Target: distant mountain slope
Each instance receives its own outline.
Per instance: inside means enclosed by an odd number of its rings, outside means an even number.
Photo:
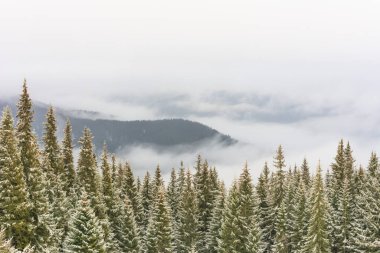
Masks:
[[[187,120],[179,119],[150,120],[136,121],[123,121],[104,119],[88,119],[88,116],[98,115],[93,112],[77,111],[73,112],[62,110],[58,108],[56,111],[57,115],[58,127],[59,134],[61,134],[65,123],[66,118],[69,118],[73,127],[73,135],[76,142],[81,135],[84,127],[89,127],[93,133],[95,146],[100,149],[105,141],[110,151],[114,152],[129,145],[151,145],[160,148],[166,148],[178,145],[192,146],[201,145],[201,143],[217,139],[220,142],[225,145],[233,145],[236,141],[229,136],[222,134],[215,130],[207,126],[200,123]],[[34,126],[38,136],[42,137],[44,119],[48,106],[41,103],[34,103],[35,119]],[[9,105],[15,115],[16,110],[15,100],[0,101],[0,106],[3,107]]]

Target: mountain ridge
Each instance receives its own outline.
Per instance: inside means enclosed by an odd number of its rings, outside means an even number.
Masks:
[[[193,149],[207,142],[216,141],[221,144],[227,146],[237,143],[237,141],[228,135],[223,134],[212,128],[199,122],[182,119],[135,120],[125,121],[114,119],[103,119],[101,114],[93,111],[73,110],[68,110],[57,107],[54,107],[56,112],[58,132],[58,136],[61,138],[66,119],[69,119],[73,128],[73,133],[74,143],[76,146],[84,127],[88,127],[92,132],[94,136],[93,142],[98,152],[102,147],[103,143],[107,143],[108,148],[111,152],[115,152],[129,146],[139,145],[144,146],[150,146],[156,149],[166,149],[178,146],[186,147],[188,149]],[[40,140],[43,133],[43,124],[47,110],[49,105],[39,102],[33,102],[33,107],[35,114],[33,126]],[[17,100],[14,99],[10,100],[0,100],[0,107],[9,106],[15,116]],[[95,119],[90,118],[95,115]]]

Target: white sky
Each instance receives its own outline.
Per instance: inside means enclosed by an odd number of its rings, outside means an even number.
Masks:
[[[378,128],[380,103],[378,98],[380,74],[380,0],[332,0],[309,1],[301,0],[261,0],[239,1],[214,0],[106,1],[49,1],[45,0],[27,1],[0,1],[0,80],[1,96],[18,95],[23,77],[28,79],[34,99],[63,107],[93,110],[113,114],[122,119],[135,119],[181,117],[198,120],[234,137],[253,144],[261,151],[250,157],[248,151],[237,157],[236,161],[254,160],[254,167],[261,167],[263,160],[272,159],[268,154],[280,143],[287,147],[291,163],[299,162],[307,153],[315,163],[320,157],[324,166],[329,166],[339,138],[350,139],[360,162],[365,163],[370,150],[378,148],[380,132]],[[298,120],[287,122],[272,120],[255,120],[255,115],[239,117],[251,111],[274,114],[273,118],[293,116],[301,110],[302,114]],[[179,94],[189,96],[184,100],[161,108],[160,98],[169,100]],[[235,94],[234,102],[229,98],[209,101],[219,91]],[[256,104],[247,98],[254,95],[269,100],[269,105]],[[331,113],[322,117],[315,115],[327,108]],[[156,101],[149,104],[149,98]],[[190,111],[183,114],[184,108]]]

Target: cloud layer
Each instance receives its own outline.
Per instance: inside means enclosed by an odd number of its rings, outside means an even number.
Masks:
[[[300,0],[262,0],[242,1],[220,0],[184,1],[168,0],[156,1],[150,0],[132,1],[118,0],[110,2],[95,0],[53,2],[45,0],[32,1],[7,1],[0,10],[0,79],[1,97],[18,95],[23,77],[29,80],[31,94],[34,99],[70,110],[76,109],[94,111],[123,120],[181,117],[199,121],[240,140],[246,146],[236,146],[234,150],[217,149],[216,144],[199,150],[219,166],[231,171],[238,171],[246,159],[255,169],[261,168],[264,160],[271,160],[277,145],[283,144],[290,164],[298,163],[307,155],[314,164],[320,159],[326,168],[332,160],[338,140],[344,137],[352,142],[358,163],[366,163],[370,151],[376,150],[380,143],[379,119],[380,102],[378,98],[380,75],[378,68],[380,61],[379,1],[325,0],[311,2]],[[172,166],[171,160],[189,159],[197,154],[160,153],[148,148],[137,147],[127,152],[128,157],[139,157],[148,164],[154,164],[158,160],[167,161],[167,168]],[[234,162],[228,163],[225,157]]]

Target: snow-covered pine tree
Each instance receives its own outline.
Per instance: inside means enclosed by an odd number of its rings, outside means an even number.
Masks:
[[[305,234],[307,234],[307,229],[309,217],[307,210],[307,191],[304,180],[301,180],[298,185],[294,199],[295,206],[293,216],[293,228],[291,234],[292,246],[293,252],[300,253],[304,243],[302,239],[303,239]]]
[[[286,217],[285,222],[287,237],[287,248],[288,246],[287,252],[293,252],[294,250],[294,246],[295,246],[292,239],[292,234],[296,232],[296,229],[294,225],[295,221],[296,205],[295,199],[298,182],[297,183],[298,171],[295,167],[294,172],[294,174],[291,170],[287,175],[287,177],[285,185],[286,187],[286,191],[284,200],[286,212]]]
[[[178,222],[174,224],[175,234],[175,252],[182,253],[190,252],[192,248],[196,243],[197,237],[197,232],[196,230],[197,226],[196,195],[194,189],[191,175],[189,169],[186,174],[186,177],[184,189],[182,193],[181,199],[178,206]]]
[[[180,198],[182,193],[185,186],[186,177],[186,173],[183,162],[181,161],[179,170],[177,180],[177,189],[178,187],[177,194],[179,195],[178,198],[179,200]]]
[[[39,167],[38,159],[36,156],[36,150],[35,139],[35,135],[32,129],[33,116],[34,112],[32,108],[32,101],[29,95],[26,80],[24,79],[22,90],[17,107],[18,108],[17,115],[17,127],[18,147],[19,147],[22,166],[23,167],[27,185],[29,185],[29,177],[30,169],[33,168]]]
[[[359,193],[357,197],[356,214],[356,221],[354,225],[355,231],[355,236],[354,245],[356,252],[368,253],[373,252],[380,252],[380,184],[380,180],[377,167],[374,166],[374,156],[372,155],[364,183],[363,188]]]
[[[61,150],[57,138],[56,134],[57,130],[57,126],[55,114],[53,107],[49,107],[46,116],[46,120],[44,123],[44,133],[43,137],[44,145],[44,154],[47,160],[45,161],[49,163],[48,169],[49,167],[52,171],[44,171],[47,176],[48,180],[54,175],[60,180],[62,180],[65,184],[67,180],[63,165],[63,161],[61,159]]]
[[[238,251],[243,253],[246,252],[260,252],[262,248],[261,234],[260,225],[260,221],[258,215],[258,198],[253,185],[251,176],[249,172],[247,163],[246,163],[240,176],[239,181],[239,199],[240,203],[238,219],[239,224],[240,228],[238,240],[240,240],[241,247]]]
[[[142,185],[140,194],[141,196],[141,202],[143,213],[143,223],[142,221],[143,226],[141,230],[141,231],[144,235],[149,222],[150,212],[153,202],[153,195],[151,185],[151,177],[149,172],[147,172],[144,177]]]
[[[112,180],[112,174],[109,162],[108,161],[108,152],[106,143],[104,143],[103,148],[101,159],[101,163],[102,181],[102,185],[104,202],[106,206],[107,210],[107,214],[113,207],[113,202],[115,199],[115,195],[116,195]]]
[[[207,252],[207,247],[206,236],[209,230],[213,205],[214,196],[211,188],[210,181],[209,166],[206,160],[202,165],[200,170],[197,171],[198,175],[196,180],[195,189],[197,200],[197,225],[198,239],[196,245],[197,252],[202,253]]]
[[[93,138],[91,131],[87,127],[83,131],[83,136],[81,137],[79,142],[81,146],[80,149],[78,161],[78,182],[83,188],[83,189],[87,194],[91,204],[91,206],[100,222],[103,227],[103,231],[105,236],[105,242],[108,250],[113,247],[113,236],[111,232],[110,225],[107,218],[107,210],[106,205],[104,201],[102,190],[102,181],[101,177],[98,172],[96,159],[96,155],[94,153],[94,148],[92,140]]]
[[[161,170],[159,165],[157,165],[155,172],[154,177],[151,183],[152,192],[153,196],[153,198],[156,198],[156,196],[161,187],[164,187],[164,182],[162,177]]]
[[[56,186],[57,181],[53,178],[47,179],[46,173],[43,172],[46,170],[51,170],[47,156],[43,155],[43,159],[40,168],[31,168],[29,176],[29,192],[31,207],[31,211],[30,211],[33,222],[33,237],[32,244],[35,252],[57,252],[58,248],[57,243],[59,235],[57,224],[62,217],[58,214],[59,219],[55,220],[55,211],[53,205],[55,198],[53,196],[56,192],[57,184]],[[61,204],[63,205],[63,203],[59,203],[59,209]],[[50,200],[48,196],[52,196]]]
[[[374,152],[371,153],[370,161],[368,167],[368,172],[370,175],[371,176],[376,176],[374,175],[379,174],[379,160],[376,153]]]
[[[4,230],[0,230],[0,252],[3,253],[33,253],[33,250],[29,247],[25,248],[24,250],[20,251],[16,249],[12,246],[12,241],[7,239],[6,238]]]
[[[248,170],[247,164],[246,164],[240,177],[238,183],[234,183],[228,199],[221,229],[221,237],[219,247],[219,252],[238,252],[245,253],[261,252],[262,248],[260,222],[257,215],[258,213],[258,198],[254,190],[251,177]]]
[[[277,212],[275,228],[276,230],[276,234],[273,246],[272,247],[272,252],[281,253],[285,253],[289,252],[289,233],[287,230],[286,224],[287,220],[286,205],[285,201],[283,202],[282,202]]]
[[[64,130],[64,135],[62,143],[62,149],[61,153],[64,173],[66,176],[66,183],[65,188],[66,194],[67,196],[72,195],[71,194],[76,187],[75,185],[76,181],[76,174],[74,166],[73,148],[72,133],[72,127],[70,122],[67,118],[66,124]]]
[[[285,160],[283,150],[281,145],[280,145],[277,150],[274,159],[274,166],[276,170],[274,174],[272,189],[273,193],[272,202],[272,207],[275,208],[279,208],[283,200],[285,193],[285,186],[284,188],[285,180],[285,174],[284,169],[286,165],[285,164]]]
[[[116,184],[117,172],[118,168],[117,167],[116,156],[117,155],[113,154],[111,156],[111,164],[112,180],[113,184],[116,188]]]
[[[231,188],[230,188],[225,207],[223,214],[222,225],[220,231],[220,239],[218,242],[218,251],[216,252],[223,253],[239,253],[238,249],[241,248],[239,240],[237,240],[237,236],[239,233],[239,226],[237,222],[237,218],[239,213],[239,204],[240,206],[238,187],[238,182],[234,181]]]
[[[126,199],[125,198],[126,195],[129,201],[129,202],[132,207],[136,221],[137,224],[141,229],[143,225],[143,208],[141,203],[141,199],[137,188],[135,178],[129,163],[126,163],[124,167],[124,171],[122,179],[122,199]]]
[[[270,190],[269,188],[270,184],[269,180],[270,174],[269,168],[267,162],[265,162],[262,173],[260,174],[256,188],[259,200],[259,212],[260,226],[262,233],[262,240],[265,247],[264,252],[270,252],[274,239],[275,228],[274,219],[274,214],[273,210],[270,205]]]
[[[91,202],[85,190],[82,190],[82,196],[79,204],[77,208],[75,213],[70,222],[70,227],[68,235],[64,243],[64,252],[72,253],[76,252],[81,253],[103,253],[107,252],[106,245],[104,238],[104,232],[101,224],[99,220],[95,214],[91,206]]]
[[[13,119],[9,108],[5,108],[2,116],[0,134],[0,219],[0,224],[5,228],[4,235],[7,240],[12,239],[12,244],[18,249],[23,249],[32,241],[32,232],[30,212],[30,206],[27,188],[18,149],[17,148],[17,142],[13,125]]]
[[[133,207],[127,197],[125,200],[123,221],[124,230],[123,228],[124,235],[123,240],[124,238],[124,243],[121,249],[123,249],[125,253],[139,253],[141,249],[141,241],[139,235],[139,229],[136,224],[136,221],[135,216],[133,211]]]
[[[310,210],[310,219],[308,225],[308,231],[305,237],[305,243],[302,252],[307,253],[313,252],[314,253],[330,253],[330,245],[328,234],[327,222],[329,213],[327,211],[329,210],[328,203],[326,198],[321,172],[321,168],[318,164],[317,173],[314,179],[313,186],[310,198],[308,202],[308,206]]]
[[[340,204],[345,175],[345,169],[346,163],[345,165],[344,143],[342,139],[338,144],[337,152],[334,163],[331,165],[332,171],[331,179],[329,178],[328,186],[330,186],[328,190],[329,202],[331,206],[331,230],[330,237],[331,249],[333,253],[339,252],[340,247],[342,243],[339,239],[339,234],[341,234],[339,219],[339,211],[338,211]]]
[[[207,248],[209,253],[217,253],[218,251],[218,242],[220,239],[220,232],[222,225],[223,214],[225,206],[226,194],[225,186],[222,182],[219,187],[219,193],[215,200],[214,208],[212,213],[212,217],[210,223],[210,227],[209,231],[207,235]]]
[[[167,194],[167,199],[170,209],[171,207],[172,218],[174,222],[175,223],[178,219],[178,211],[179,199],[177,199],[181,196],[178,193],[178,184],[177,173],[174,167],[172,169],[169,182],[167,188],[166,192]],[[173,225],[175,228],[175,224],[174,223]]]
[[[303,180],[306,187],[308,187],[310,184],[310,171],[308,163],[306,159],[305,157],[301,166],[301,168],[302,180]]]
[[[154,206],[151,213],[147,230],[145,237],[145,247],[144,252],[149,253],[170,253],[174,252],[173,249],[172,223],[171,220],[170,207],[168,206],[165,194],[165,190],[163,186],[160,186],[157,192],[157,194],[154,202]]]

